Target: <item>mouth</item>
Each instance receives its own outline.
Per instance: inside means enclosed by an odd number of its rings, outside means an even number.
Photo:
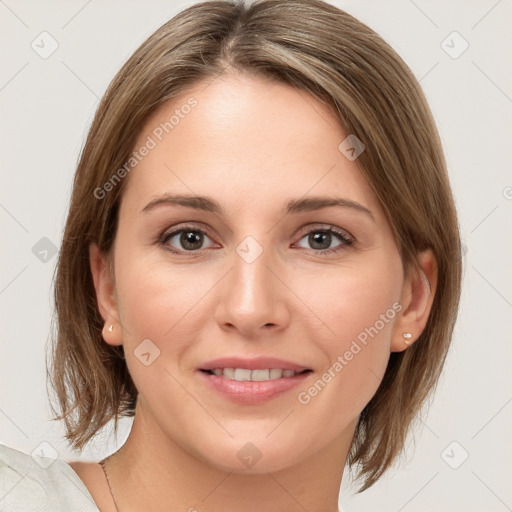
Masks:
[[[297,371],[291,369],[271,368],[264,369],[230,368],[222,368],[218,367],[211,369],[201,369],[197,372],[207,389],[224,398],[239,405],[255,405],[262,404],[276,398],[281,395],[285,397],[287,392],[305,382],[313,372],[310,368]]]
[[[237,368],[222,368],[209,369],[200,369],[201,372],[231,380],[242,382],[259,382],[270,381],[285,378],[290,378],[307,373],[313,372],[311,369],[305,369],[300,371],[296,371],[292,369],[270,368],[257,369]]]

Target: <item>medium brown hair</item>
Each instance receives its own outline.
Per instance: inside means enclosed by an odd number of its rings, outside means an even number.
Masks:
[[[461,281],[461,249],[458,223],[440,140],[429,107],[417,80],[396,52],[374,31],[342,10],[319,0],[257,0],[250,4],[223,0],[202,2],[187,8],[157,30],[133,54],[111,82],[98,107],[76,170],[70,207],[56,271],[55,284],[56,323],[51,366],[48,376],[63,413],[53,418],[66,421],[66,438],[75,449],[82,449],[100,429],[113,418],[115,432],[119,416],[133,416],[138,393],[127,369],[122,346],[109,346],[102,338],[103,320],[99,312],[89,262],[89,244],[94,243],[108,256],[115,238],[119,205],[128,176],[100,198],[95,194],[129,158],[142,127],[155,110],[196,83],[233,71],[274,79],[310,94],[330,107],[347,134],[355,134],[366,146],[356,162],[385,209],[406,271],[418,268],[417,252],[431,247],[438,262],[437,287],[429,319],[419,339],[404,352],[393,352],[378,391],[362,411],[347,461],[350,469],[359,468],[357,478],[363,480],[359,493],[374,484],[402,451],[409,430],[430,393],[435,389],[447,354],[457,314]]]

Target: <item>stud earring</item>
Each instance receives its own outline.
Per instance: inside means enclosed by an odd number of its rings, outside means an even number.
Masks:
[[[112,323],[108,328],[109,333],[110,332],[113,332],[114,326]]]
[[[409,332],[403,332],[402,335],[404,339],[405,343],[409,345],[410,343],[411,337],[412,339],[412,334]]]

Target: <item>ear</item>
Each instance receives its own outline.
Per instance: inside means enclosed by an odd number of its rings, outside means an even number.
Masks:
[[[89,247],[89,252],[90,266],[95,288],[98,307],[100,313],[105,323],[102,331],[102,335],[105,341],[111,345],[122,345],[122,333],[115,294],[115,286],[113,272],[110,265],[110,260],[104,255],[100,251],[96,244],[91,243]]]
[[[437,285],[438,273],[437,261],[432,249],[427,249],[419,254],[420,269],[414,269],[410,271],[404,282],[400,303],[403,306],[401,312],[394,325],[391,346],[391,352],[400,352],[406,349],[419,338],[425,327],[429,317],[433,302]],[[410,339],[404,337],[402,333],[411,333]]]

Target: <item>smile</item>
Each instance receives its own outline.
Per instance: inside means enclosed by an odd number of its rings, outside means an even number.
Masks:
[[[313,371],[308,369],[297,373],[290,369],[255,369],[251,370],[242,368],[216,368],[212,370],[203,369],[197,372],[209,388],[228,400],[239,404],[254,405],[261,404],[277,397],[289,391],[305,381]]]
[[[283,378],[289,378],[302,373],[312,371],[310,370],[304,370],[300,372],[296,372],[290,369],[270,368],[272,369],[259,369],[231,368],[216,368],[212,370],[201,370],[203,371],[218,376],[237,381],[265,381]]]

